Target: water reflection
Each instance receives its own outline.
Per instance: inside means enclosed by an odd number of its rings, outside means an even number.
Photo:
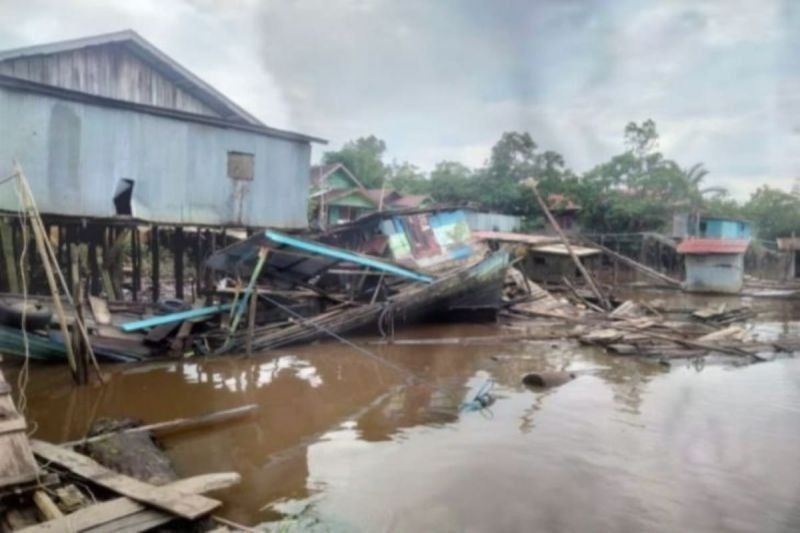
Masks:
[[[254,363],[244,368],[237,367],[232,371],[235,375],[229,376],[225,373],[218,371],[215,367],[196,362],[187,362],[171,365],[168,371],[181,373],[186,382],[191,384],[210,383],[216,388],[226,388],[232,392],[245,392],[250,388],[260,388],[273,382],[281,372],[287,370],[295,377],[306,382],[313,388],[320,387],[324,382],[316,367],[309,362],[292,355],[283,355],[264,363]]]
[[[297,515],[299,530],[333,525],[362,530],[694,530],[723,526],[734,530],[765,523],[775,526],[800,523],[793,506],[800,498],[800,482],[792,475],[800,465],[796,446],[800,441],[800,365],[790,359],[731,371],[718,366],[671,369],[630,358],[616,357],[567,341],[478,346],[377,346],[378,354],[411,371],[422,380],[407,386],[406,377],[339,344],[325,343],[262,356],[201,359],[145,365],[106,367],[112,374],[108,387],[73,388],[62,368],[34,367],[29,393],[29,416],[39,425],[38,437],[59,441],[81,437],[91,419],[101,416],[133,416],[152,423],[256,402],[260,407],[253,417],[219,427],[173,435],[163,441],[181,476],[232,470],[242,473],[242,484],[222,494],[225,516],[251,524]],[[525,372],[566,370],[578,374],[577,379],[557,388],[532,392],[520,383]],[[494,380],[497,400],[489,413],[461,412],[459,406],[487,380]],[[420,337],[500,334],[503,330],[477,326],[428,326],[410,332]],[[766,332],[782,334],[787,327],[778,323],[759,325]]]

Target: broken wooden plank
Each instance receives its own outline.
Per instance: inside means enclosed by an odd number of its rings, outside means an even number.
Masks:
[[[220,423],[242,417],[257,410],[257,404],[249,404],[243,406],[192,417],[180,418],[168,421],[130,428],[121,431],[105,433],[84,439],[63,443],[61,446],[69,447],[98,441],[120,433],[154,432],[172,432],[181,430],[190,429],[213,423]]]
[[[175,519],[175,515],[153,509],[128,497],[120,497],[83,508],[63,517],[23,529],[24,533],[46,533],[68,531],[118,531],[133,524],[124,524],[120,521],[129,517],[136,517],[135,522],[142,524],[153,523],[141,531],[163,524]],[[154,488],[166,489],[184,495],[196,495],[230,487],[240,482],[241,476],[236,473],[213,473],[182,479],[161,487]]]
[[[43,517],[48,521],[58,519],[64,516],[63,514],[48,495],[42,490],[34,491],[33,500]]]
[[[182,355],[186,339],[188,338],[195,323],[195,320],[186,320],[182,322],[170,346],[171,351],[178,355]],[[205,307],[206,299],[205,297],[201,297],[194,303],[193,308],[194,309]]]
[[[27,427],[25,419],[21,416],[13,416],[15,417],[4,419],[0,419],[0,435],[3,435],[7,433],[11,433],[20,431],[24,431]]]
[[[18,413],[11,397],[10,390],[1,371],[0,374],[0,388],[4,392],[0,392],[0,488],[27,482],[36,479],[39,470],[32,452],[25,432],[26,426],[25,419]]]
[[[35,454],[52,463],[67,469],[84,478],[127,497],[188,519],[195,519],[208,513],[220,505],[219,501],[197,495],[188,495],[165,486],[158,487],[115,472],[104,467],[88,457],[68,449],[39,440],[33,440],[31,444]]]
[[[97,324],[108,325],[112,323],[112,317],[105,299],[90,295],[89,300],[90,307],[95,321]]]

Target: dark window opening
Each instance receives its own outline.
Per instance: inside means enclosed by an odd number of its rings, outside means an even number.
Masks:
[[[800,266],[800,251],[795,251],[794,256],[795,265],[794,266],[794,277],[796,278],[800,278]]]
[[[133,215],[132,208],[132,196],[134,184],[134,180],[122,178],[118,184],[113,199],[115,207],[115,211],[117,215]]]
[[[228,171],[228,175],[231,179],[244,180],[254,180],[254,155],[247,153],[230,151],[232,152],[228,152],[228,163],[227,167]]]
[[[546,261],[544,257],[538,256],[534,256],[533,259],[534,264],[537,265],[545,265],[546,263]]]

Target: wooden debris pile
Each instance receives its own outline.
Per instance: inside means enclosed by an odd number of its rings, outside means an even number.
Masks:
[[[711,306],[693,311],[691,316],[705,323],[717,326],[723,326],[739,322],[743,322],[755,317],[756,313],[752,308],[745,306],[729,308],[726,303],[722,303],[717,306]]]
[[[528,317],[569,316],[577,316],[584,311],[567,301],[569,300],[556,298],[553,294],[529,279],[521,271],[511,266],[507,272],[504,287],[504,291],[506,303],[506,316]]]
[[[646,302],[625,301],[608,312],[578,306],[557,298],[529,280],[521,280],[519,273],[508,276],[507,285],[524,286],[530,289],[530,297],[510,300],[504,316],[517,321],[528,319],[528,332],[540,323],[550,331],[559,323],[570,328],[561,330],[560,338],[576,338],[581,344],[601,347],[613,355],[646,357],[666,363],[670,360],[704,357],[710,355],[734,357],[740,364],[770,360],[780,354],[791,354],[800,350],[800,338],[787,338],[772,340],[761,339],[742,323],[756,316],[754,309],[745,306],[731,307],[724,305],[700,309],[683,314],[683,318],[668,317],[667,313]],[[517,290],[507,290],[507,294],[517,295]]]
[[[130,475],[113,469],[73,449],[74,443],[57,445],[38,440],[28,440],[25,419],[19,414],[10,398],[10,390],[0,373],[0,497],[0,531],[24,531],[29,533],[146,531],[169,524],[170,530],[228,531],[229,521],[212,516],[212,512],[221,506],[221,502],[202,494],[234,486],[241,480],[235,472],[207,474],[176,480],[174,475],[150,477],[151,470],[145,471],[146,482],[137,471]],[[81,442],[97,446],[128,435],[141,440],[148,429],[158,428],[174,430],[231,418],[251,412],[256,406],[250,405],[213,414],[136,428],[119,428]],[[120,461],[112,451],[103,460]],[[161,454],[153,448],[152,454]]]

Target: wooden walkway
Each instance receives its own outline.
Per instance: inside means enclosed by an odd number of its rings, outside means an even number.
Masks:
[[[29,482],[35,480],[38,474],[38,467],[30,446],[26,433],[27,425],[23,416],[19,414],[13,402],[11,394],[11,388],[0,371],[0,489],[10,486]]]

